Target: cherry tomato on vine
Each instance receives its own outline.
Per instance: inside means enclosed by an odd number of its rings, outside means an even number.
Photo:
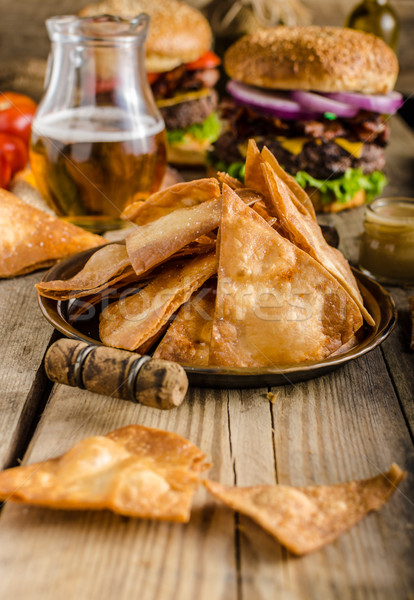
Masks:
[[[21,138],[28,145],[30,140],[31,124],[37,107],[35,102],[30,98],[22,94],[11,92],[0,92],[0,132],[15,135]]]

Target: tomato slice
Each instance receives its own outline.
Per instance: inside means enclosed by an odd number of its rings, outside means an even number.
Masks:
[[[221,64],[221,60],[213,51],[207,51],[201,56],[196,60],[185,64],[186,70],[194,70],[214,68]],[[147,73],[148,80],[151,85],[156,82],[159,77],[163,75],[163,73]]]
[[[0,132],[0,149],[6,157],[11,167],[12,175],[26,167],[28,159],[28,150],[24,141],[20,138],[14,135]]]
[[[148,81],[151,86],[156,81],[157,81],[161,75],[161,73],[147,73]]]
[[[6,188],[10,182],[11,176],[11,167],[4,153],[0,150],[0,188]]]
[[[31,124],[37,107],[35,102],[27,96],[12,92],[0,92],[0,132],[7,133],[18,136],[27,144],[29,143],[31,130]]]
[[[201,56],[197,60],[190,62],[185,65],[188,70],[193,70],[213,68],[219,66],[221,62],[220,58],[212,51],[208,50]]]

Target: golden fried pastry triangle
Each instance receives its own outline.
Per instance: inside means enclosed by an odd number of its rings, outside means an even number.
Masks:
[[[209,364],[250,367],[263,366],[282,366],[323,359],[349,340],[362,324],[362,318],[358,307],[343,288],[322,265],[282,236],[250,208],[246,206],[228,186],[223,185],[223,213],[220,228],[219,261],[216,306],[212,332]]]
[[[44,281],[35,285],[40,295],[54,299],[63,300],[75,297],[81,297],[86,295],[95,294],[112,285],[136,273],[133,270],[124,244],[114,243],[109,244],[98,250],[90,257],[83,268],[74,276],[67,280]]]
[[[181,208],[163,216],[154,221],[138,227],[126,237],[126,247],[132,266],[138,276],[164,261],[195,240],[217,228],[221,217],[221,199],[207,201],[189,208]]]
[[[360,309],[363,316],[369,325],[375,325],[374,320],[364,306],[362,297],[359,291],[358,286],[347,261],[340,251],[330,246],[326,241],[316,219],[312,203],[305,192],[298,185],[280,166],[277,160],[269,150],[265,147],[260,154],[254,141],[250,139],[246,164],[246,184],[256,187],[264,196],[267,207],[268,213],[276,217],[278,226],[286,237],[324,266],[343,286],[355,301]],[[304,202],[307,197],[309,205]]]
[[[216,292],[215,286],[217,282],[209,281],[195,292],[188,302],[181,307],[177,315],[154,352],[154,358],[168,360],[187,365],[197,365],[204,366],[208,365]]]
[[[191,443],[177,434],[138,425],[132,425],[115,430],[105,436],[94,436],[81,441],[60,457],[29,465],[17,467],[0,472],[0,499],[33,504],[58,509],[86,509],[95,510],[108,509],[116,513],[129,516],[181,522],[189,522],[192,498],[199,481],[199,474],[207,468],[204,453]]]
[[[194,181],[178,183],[153,194],[144,201],[135,202],[127,207],[122,214],[120,218],[131,221],[139,225],[144,225],[153,221],[180,208],[187,208],[209,200],[219,198],[221,192],[218,181],[214,178],[206,178]]]
[[[285,235],[295,244],[310,255],[327,269],[343,287],[357,304],[363,316],[369,325],[375,325],[375,322],[365,307],[358,286],[347,261],[341,252],[327,243],[317,222],[312,218],[299,210],[294,203],[285,184],[265,160],[261,166],[268,188],[268,194],[264,197],[268,198],[268,211],[277,217]]]
[[[100,315],[99,333],[102,342],[107,345],[130,350],[140,349],[148,340],[155,340],[163,331],[175,311],[208,279],[215,274],[217,267],[217,260],[215,252],[190,259],[183,259],[169,263],[146,287],[136,293],[109,305]]]
[[[261,155],[254,139],[249,139],[245,165],[245,185],[261,192],[266,196],[268,192],[267,186],[262,174],[260,166],[262,162],[261,157],[268,162],[278,177],[281,178],[288,188],[290,193],[290,197],[300,212],[306,214],[316,221],[316,216],[313,204],[309,197],[303,189],[295,180],[295,179],[282,168],[272,153],[264,146]]]
[[[106,240],[100,236],[87,232],[82,229],[44,212],[26,203],[13,194],[0,188],[0,228],[1,232],[0,247],[0,277],[11,277],[31,272],[35,270],[49,266],[58,260],[81,251],[104,244]]]
[[[314,551],[333,541],[364,517],[368,512],[381,509],[407,475],[394,463],[389,471],[372,478],[328,486],[295,487],[282,485],[265,485],[240,488],[227,486],[208,480],[203,483],[212,494],[231,508],[248,516],[254,520],[294,554],[301,555]]]

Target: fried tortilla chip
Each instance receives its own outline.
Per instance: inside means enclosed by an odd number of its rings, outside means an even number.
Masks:
[[[303,188],[298,184],[294,178],[281,167],[276,158],[265,145],[261,153],[265,161],[268,162],[276,174],[283,181],[290,191],[291,200],[302,213],[306,214],[303,209],[304,207],[311,218],[315,221],[317,220],[314,206],[310,198]]]
[[[105,436],[94,436],[81,441],[60,457],[29,465],[13,468],[0,472],[0,499],[39,505],[57,509],[86,510],[99,510],[106,509],[127,516],[182,522],[189,522],[192,498],[199,481],[199,473],[209,467],[205,462],[205,455],[194,445],[177,434],[136,425],[132,425],[115,430]]]
[[[223,185],[223,214],[220,229],[220,240],[217,294],[209,361],[210,365],[221,365],[251,367],[260,366],[282,366],[323,359],[348,341],[362,325],[362,318],[358,307],[343,288],[324,267],[273,229],[255,212],[244,204],[230,188]]]
[[[379,510],[392,495],[400,483],[405,479],[406,474],[394,463],[388,472],[369,479],[328,486],[295,487],[282,485],[270,486],[265,485],[240,488],[227,486],[208,480],[204,481],[205,486],[216,497],[234,510],[249,516],[294,554],[301,555],[314,551],[333,541],[363,518],[370,511]]]
[[[54,299],[61,300],[66,300],[72,298],[76,298],[97,293],[117,283],[134,275],[136,280],[136,276],[132,267],[124,244],[113,243],[115,244],[109,244],[96,251],[86,263],[82,270],[73,277],[67,280],[58,280],[41,282],[35,285],[38,291],[42,296]]]
[[[309,215],[312,219],[316,221],[315,211],[312,202],[306,193],[296,181],[279,164],[277,160],[271,152],[264,146],[261,156],[256,143],[254,139],[250,139],[248,145],[245,167],[245,185],[261,192],[265,197],[268,193],[267,186],[261,171],[261,164],[266,160],[275,172],[287,186],[290,192],[292,200],[300,211]]]
[[[155,193],[150,196],[147,200],[133,203],[124,210],[121,216],[122,219],[128,220],[139,225],[144,225],[153,221],[180,208],[187,208],[204,202],[210,200],[219,198],[220,194],[220,188],[218,182],[215,178],[206,178],[195,181],[179,183]]]
[[[235,190],[239,190],[243,188],[245,186],[242,182],[225,172],[217,172],[217,177],[219,181],[223,184],[224,183],[228,185],[231,189]]]
[[[285,233],[293,243],[306,252],[326,268],[344,288],[356,303],[365,319],[369,325],[375,325],[374,321],[364,306],[362,297],[359,291],[358,286],[347,261],[341,252],[327,243],[319,225],[313,218],[300,211],[292,201],[288,188],[268,163],[264,162],[261,167],[269,190],[265,196],[269,201],[268,211],[277,217]]]
[[[141,274],[165,260],[201,236],[210,232],[218,227],[221,215],[221,199],[205,201],[198,205],[188,208],[182,208],[164,216],[155,221],[139,227],[126,237],[126,247],[132,265],[137,275]]]
[[[183,364],[204,366],[208,365],[216,292],[216,289],[207,283],[194,293],[190,300],[182,306],[154,353],[154,358],[169,360]]]
[[[180,250],[175,253],[172,258],[174,259],[183,256],[188,256],[207,253],[215,250],[216,246],[216,236],[212,235],[211,237],[207,235],[203,235],[203,236],[185,246]]]
[[[176,310],[189,299],[193,292],[215,273],[217,269],[217,261],[215,253],[211,253],[187,260],[183,259],[179,262],[168,264],[165,269],[144,288],[134,295],[122,299],[110,305],[100,314],[99,334],[102,342],[107,345],[134,351],[149,340],[154,340]]]
[[[62,220],[47,214],[40,210],[22,201],[18,197],[4,189],[0,189],[0,228],[1,232],[0,245],[0,277],[12,277],[34,271],[51,265],[58,260],[86,249],[104,244],[106,240],[100,236],[88,232]]]

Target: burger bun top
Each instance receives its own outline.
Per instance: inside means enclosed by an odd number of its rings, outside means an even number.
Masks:
[[[353,91],[365,94],[385,94],[393,89],[398,73],[398,62],[395,53],[379,38],[371,34],[347,28],[310,26],[295,27],[279,26],[278,27],[258,30],[241,38],[228,49],[224,58],[224,67],[230,77],[246,84],[274,89],[295,89],[325,92]]]
[[[102,0],[87,5],[77,13],[81,17],[88,17],[106,14],[131,19],[141,13],[149,14],[151,20],[146,45],[146,67],[149,72],[162,72],[170,70],[184,63],[194,61],[210,48],[212,41],[212,34],[209,24],[200,11],[178,0]]]

